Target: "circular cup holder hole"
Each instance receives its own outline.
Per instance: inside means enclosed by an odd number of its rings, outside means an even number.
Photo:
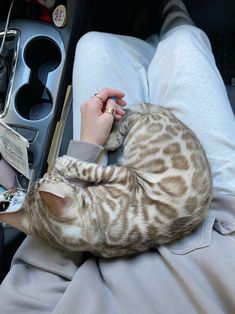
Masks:
[[[58,46],[54,41],[49,38],[45,37],[38,37],[36,38],[35,38],[29,42],[25,49],[24,56],[25,61],[28,67],[32,70],[37,70],[37,71],[42,67],[47,67],[49,71],[48,72],[55,70],[60,64],[61,62],[61,55],[60,50]]]
[[[52,96],[51,95],[48,89],[44,87],[43,91],[41,94],[35,93],[35,90],[28,84],[21,87],[16,96],[15,107],[16,105],[16,111],[24,118],[30,120],[40,120],[48,116],[52,110],[53,106]]]

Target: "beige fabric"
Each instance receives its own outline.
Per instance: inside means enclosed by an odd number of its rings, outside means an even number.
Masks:
[[[79,313],[110,314],[129,313],[146,314],[165,313],[191,313],[216,313],[234,313],[235,307],[234,291],[235,275],[234,269],[235,261],[235,233],[225,237],[213,229],[215,222],[215,217],[208,217],[204,223],[192,234],[172,245],[162,247],[147,253],[127,258],[108,260],[91,257],[85,258],[82,264],[80,254],[67,254],[51,247],[43,241],[32,237],[28,237],[15,255],[12,268],[0,289],[0,305],[3,314],[25,313],[23,314],[44,313],[69,314]],[[96,146],[96,152],[92,149],[93,156],[97,156],[102,149]],[[87,148],[86,153],[87,159],[92,160],[92,156]],[[79,141],[75,150],[79,153]],[[82,145],[84,155],[84,144]]]

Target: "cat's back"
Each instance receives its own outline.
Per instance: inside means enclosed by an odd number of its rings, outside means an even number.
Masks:
[[[140,115],[132,125],[128,133],[125,138],[123,148],[123,154],[128,165],[136,163],[141,162],[148,164],[148,157],[152,156],[156,159],[160,156],[162,161],[170,158],[172,162],[173,168],[180,168],[184,169],[188,168],[185,161],[183,164],[184,157],[188,157],[195,153],[202,156],[206,161],[206,155],[199,141],[194,133],[168,110],[160,106],[156,106],[156,111],[153,111],[155,106],[145,104],[143,115]],[[180,167],[180,160],[182,160],[182,164]],[[137,166],[140,170],[141,166],[142,165]],[[178,160],[177,166],[176,164],[176,160]],[[154,172],[154,164],[152,170]]]
[[[123,161],[127,167],[134,169],[139,176],[145,179],[145,181],[151,183],[151,188],[155,185],[160,193],[168,196],[174,198],[194,196],[198,193],[211,194],[211,178],[210,167],[204,150],[195,134],[168,110],[162,107],[149,105],[145,104],[145,109],[129,130],[124,142],[123,157]]]

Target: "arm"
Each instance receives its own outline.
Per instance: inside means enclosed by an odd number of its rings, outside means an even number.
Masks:
[[[101,146],[82,141],[77,141],[73,140],[71,141],[70,141],[67,153],[67,155],[75,158],[81,161],[96,163],[100,156],[103,150],[103,147]]]
[[[73,157],[80,161],[84,161],[92,163],[96,163],[98,160],[100,156],[103,151],[103,147],[98,145],[82,141],[77,141],[71,140],[73,141],[70,141],[67,153],[68,156]],[[84,181],[77,179],[72,181],[76,186],[80,186],[82,187],[87,185]]]
[[[85,161],[93,164],[97,162],[103,150],[103,145],[106,141],[109,135],[114,119],[119,120],[126,113],[116,105],[125,106],[126,102],[121,98],[125,95],[121,91],[106,88],[99,92],[98,97],[94,96],[81,106],[81,141],[71,141],[68,148],[67,155],[81,161]],[[75,175],[73,182],[80,185],[84,185],[84,182],[87,181],[86,177],[82,178],[82,182]],[[105,111],[111,108],[115,111],[113,115]],[[58,163],[59,158],[55,164],[55,168],[60,171]],[[115,101],[109,97],[115,97]]]

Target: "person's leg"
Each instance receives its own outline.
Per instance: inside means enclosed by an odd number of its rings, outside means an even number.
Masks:
[[[80,105],[104,87],[111,87],[122,90],[126,95],[127,107],[144,100],[148,101],[149,96],[148,94],[147,69],[154,53],[155,49],[152,44],[136,38],[125,36],[96,32],[90,32],[85,35],[79,40],[76,51],[73,73],[73,107],[74,123],[73,127],[74,135],[74,139],[79,139],[80,135]]]
[[[160,32],[160,38],[170,30],[178,26],[183,25],[188,25],[195,26],[195,25],[188,12],[182,0],[164,0],[162,5],[162,9],[161,16],[162,24]]]
[[[148,70],[148,74],[150,93],[150,102],[164,106],[172,110],[172,112],[195,132],[207,152],[212,169],[215,191],[223,193],[235,194],[235,142],[234,140],[235,128],[234,116],[228,99],[225,86],[218,70],[216,66],[209,41],[205,33],[196,27],[189,25],[190,19],[186,17],[184,25],[182,14],[183,3],[179,0],[168,1],[167,8],[168,12],[175,11],[165,20],[171,23],[163,23],[163,27],[159,44]],[[177,2],[180,9],[180,19],[177,18]],[[185,8],[184,12],[188,13]]]

